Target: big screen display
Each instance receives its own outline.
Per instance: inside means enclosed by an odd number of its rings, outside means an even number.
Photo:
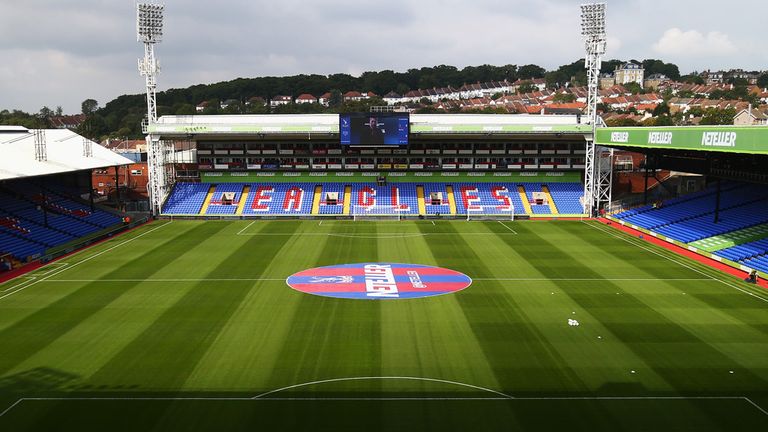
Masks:
[[[340,139],[342,145],[361,146],[394,146],[407,145],[409,137],[409,115],[405,113],[355,113],[351,114],[340,114]]]

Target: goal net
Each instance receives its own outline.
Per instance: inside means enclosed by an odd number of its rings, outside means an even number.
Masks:
[[[402,220],[402,210],[399,206],[387,205],[361,206],[355,204],[350,211],[355,221],[372,220]]]
[[[488,220],[504,220],[509,221],[514,220],[514,205],[471,205],[467,207],[467,221]]]

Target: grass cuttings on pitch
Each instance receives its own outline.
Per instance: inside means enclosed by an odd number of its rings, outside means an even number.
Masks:
[[[0,430],[186,430],[321,429],[477,430],[566,428],[576,430],[758,430],[768,425],[768,299],[764,291],[593,222],[325,222],[310,221],[166,222],[162,220],[0,286]],[[326,298],[296,292],[285,285],[287,275],[318,266],[371,261],[434,265],[463,272],[474,279],[473,285],[459,293],[415,300],[369,301]]]

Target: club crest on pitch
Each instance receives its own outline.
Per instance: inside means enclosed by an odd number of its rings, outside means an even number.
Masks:
[[[432,266],[396,263],[358,263],[321,267],[305,270],[288,277],[287,284],[295,290],[319,296],[340,298],[377,300],[394,299],[408,299],[435,296],[457,292],[466,288],[472,283],[472,279],[458,271]]]

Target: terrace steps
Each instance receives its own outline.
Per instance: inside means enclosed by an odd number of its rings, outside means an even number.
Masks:
[[[555,215],[559,214],[559,213],[549,189],[547,185],[542,185],[541,188],[542,188],[542,192],[546,195],[548,204],[549,204],[551,214]]]
[[[349,215],[350,213],[350,208],[352,199],[351,196],[352,190],[352,186],[350,185],[346,185],[344,189],[344,195],[343,210],[342,214],[345,215]]]
[[[417,195],[418,209],[419,215],[424,216],[427,214],[426,209],[425,199],[424,186],[422,185],[417,185],[416,189]]]
[[[318,215],[320,211],[320,204],[322,197],[322,185],[316,185],[314,191],[313,201],[311,213],[313,215]]]
[[[208,192],[199,213],[201,215],[205,215],[207,212],[209,206],[214,195],[215,189],[216,189],[216,185],[211,185],[209,188]]]
[[[452,185],[447,185],[446,188],[450,213],[451,216],[455,216],[457,213],[457,209],[454,192],[453,187]]]
[[[242,215],[250,190],[250,185],[245,185],[243,189],[239,203],[236,211],[236,215]]]
[[[533,214],[533,210],[532,209],[526,193],[525,188],[523,185],[518,185],[518,192],[526,214],[528,215],[532,215]]]

